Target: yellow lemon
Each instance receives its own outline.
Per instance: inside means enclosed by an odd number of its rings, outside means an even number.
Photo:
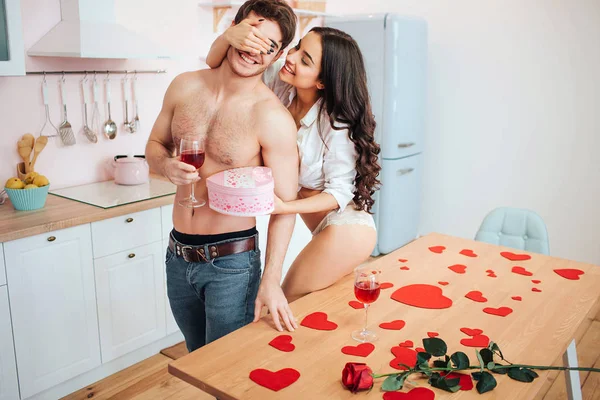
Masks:
[[[9,189],[23,189],[25,185],[20,179],[16,178],[11,178],[6,182],[5,187]]]
[[[32,172],[27,173],[24,180],[25,184],[31,184],[33,183],[35,178],[39,175],[37,172],[32,171]]]
[[[23,188],[26,189],[32,189],[39,188],[34,184],[28,184]]]
[[[45,176],[41,175],[37,175],[33,180],[33,184],[34,184],[39,187],[45,186],[49,184],[49,183],[48,179]]]

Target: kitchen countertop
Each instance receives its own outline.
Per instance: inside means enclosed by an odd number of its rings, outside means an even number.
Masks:
[[[173,204],[175,195],[170,195],[107,209],[97,207],[71,200],[52,195],[48,195],[45,207],[41,209],[32,211],[16,211],[8,198],[4,205],[0,205],[0,243],[79,225],[124,215],[168,205]]]

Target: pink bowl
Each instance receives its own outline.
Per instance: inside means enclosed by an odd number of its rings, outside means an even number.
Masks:
[[[210,208],[220,213],[230,215],[247,217],[265,215],[270,214],[274,208],[274,184],[271,169],[266,167],[242,167],[223,171],[207,178],[207,184],[209,203]]]

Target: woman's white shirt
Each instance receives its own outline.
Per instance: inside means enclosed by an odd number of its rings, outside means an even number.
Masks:
[[[301,120],[297,138],[300,161],[299,185],[307,189],[320,190],[333,196],[339,205],[339,213],[353,200],[355,189],[354,182],[356,175],[356,161],[358,157],[354,144],[350,139],[348,130],[336,122],[334,127],[342,129],[333,129],[326,114],[319,125],[317,120],[322,100],[318,100]],[[282,58],[271,65],[263,74],[263,81],[278,97],[285,107],[289,107],[296,94],[296,89],[291,85],[282,82],[279,78],[279,72],[286,60]]]

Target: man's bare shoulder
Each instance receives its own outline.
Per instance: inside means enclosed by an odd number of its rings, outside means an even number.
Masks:
[[[261,86],[256,94],[257,99],[253,107],[253,114],[255,115],[257,122],[264,124],[279,123],[283,124],[287,127],[293,126],[295,132],[295,124],[293,118],[287,109],[273,92],[261,82]]]
[[[191,71],[182,73],[176,76],[171,83],[169,90],[174,92],[178,94],[183,94],[197,91],[205,88],[209,78],[207,73],[205,72],[210,70],[198,70],[196,71]]]

